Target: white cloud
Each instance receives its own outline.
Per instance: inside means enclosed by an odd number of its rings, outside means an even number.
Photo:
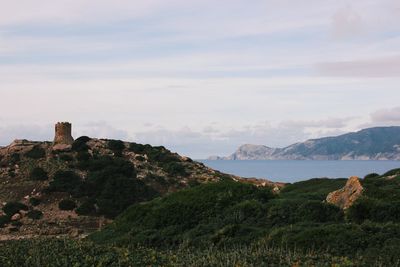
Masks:
[[[351,6],[347,6],[340,9],[334,14],[332,18],[333,30],[332,35],[333,33],[334,38],[341,39],[352,39],[361,35],[364,28],[363,22],[361,17]]]

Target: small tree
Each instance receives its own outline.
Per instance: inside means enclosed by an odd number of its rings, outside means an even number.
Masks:
[[[45,157],[46,153],[44,149],[42,147],[38,146],[34,146],[31,150],[25,153],[25,156],[34,159],[39,159]]]
[[[3,208],[4,213],[9,216],[11,216],[17,213],[21,210],[28,210],[28,208],[25,204],[18,202],[8,202]]]
[[[33,210],[27,213],[27,217],[34,220],[38,220],[42,218],[43,217],[43,213],[41,211],[37,210]]]
[[[31,180],[40,181],[48,180],[48,176],[47,172],[43,169],[39,167],[35,167],[30,173],[30,176],[29,176]]]
[[[58,206],[60,210],[72,210],[76,208],[76,204],[73,200],[69,199],[64,199],[59,202]]]

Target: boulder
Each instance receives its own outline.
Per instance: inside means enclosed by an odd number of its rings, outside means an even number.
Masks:
[[[344,187],[338,190],[329,193],[326,199],[327,202],[335,205],[343,209],[346,209],[350,207],[362,194],[364,189],[360,182],[358,177],[354,176],[353,176],[349,178]]]
[[[52,149],[53,151],[62,152],[67,152],[71,151],[72,146],[68,144],[55,144]]]
[[[22,218],[21,214],[17,213],[15,214],[11,217],[11,221],[17,221],[21,219]]]

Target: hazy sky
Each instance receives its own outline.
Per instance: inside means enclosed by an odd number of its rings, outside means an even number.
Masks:
[[[71,121],[75,137],[82,135],[122,139],[165,146],[172,150],[196,158],[202,158],[213,154],[224,155],[232,152],[242,143],[253,143],[271,146],[283,146],[309,138],[337,134],[376,125],[400,125],[400,0],[290,0],[141,0],[0,0],[0,145],[5,145],[17,138],[52,140],[54,123],[58,121]]]

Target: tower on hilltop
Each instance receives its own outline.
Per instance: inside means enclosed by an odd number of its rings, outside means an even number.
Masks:
[[[67,122],[58,122],[55,126],[55,133],[54,144],[64,144],[71,145],[74,141],[74,140],[71,133],[72,131],[72,127],[71,123]]]

